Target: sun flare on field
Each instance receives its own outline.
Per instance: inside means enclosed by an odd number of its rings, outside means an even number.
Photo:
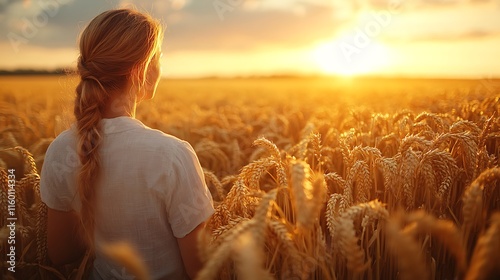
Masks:
[[[369,74],[377,74],[386,67],[390,65],[391,57],[389,49],[384,45],[375,41],[368,41],[364,44],[358,44],[348,37],[344,36],[333,41],[325,42],[316,45],[312,51],[312,58],[317,67],[322,73],[331,75],[354,76]]]

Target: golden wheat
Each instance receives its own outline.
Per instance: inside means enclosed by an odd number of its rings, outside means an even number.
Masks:
[[[137,115],[147,124],[186,140],[192,144],[204,169],[205,179],[215,201],[215,213],[207,222],[206,232],[199,236],[200,254],[205,265],[198,275],[199,279],[416,279],[492,279],[499,276],[498,218],[500,207],[499,196],[500,118],[498,114],[498,94],[480,93],[463,96],[434,96],[425,91],[387,99],[391,92],[367,104],[362,94],[345,99],[339,95],[317,94],[290,97],[295,88],[287,86],[288,80],[273,89],[273,93],[254,91],[257,97],[243,94],[234,98],[213,88],[207,100],[204,87],[194,87],[191,82],[177,81],[181,86],[176,94],[165,91],[165,99],[148,105]],[[11,274],[6,271],[6,256],[2,254],[2,279],[24,278],[49,279],[81,279],[88,275],[93,256],[86,254],[79,262],[56,269],[47,257],[46,228],[47,207],[41,202],[39,194],[39,174],[47,147],[65,123],[58,102],[44,100],[38,101],[48,109],[37,117],[30,115],[34,102],[29,97],[0,95],[0,208],[8,209],[8,168],[16,169],[16,204],[18,226],[16,233],[20,246],[18,265],[19,273]],[[107,253],[141,279],[148,277],[134,253],[122,246],[112,246]],[[5,223],[7,214],[1,210],[0,238],[3,250],[9,233]],[[431,102],[424,106],[417,101],[424,97],[444,102]],[[256,83],[246,83],[247,88],[254,88]]]

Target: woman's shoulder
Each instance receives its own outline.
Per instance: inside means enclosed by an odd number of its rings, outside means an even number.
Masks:
[[[194,150],[189,142],[181,139],[173,135],[168,134],[160,130],[147,127],[145,127],[139,131],[128,131],[127,143],[114,143],[117,145],[127,149],[127,155],[135,157],[138,162],[142,159],[146,158],[149,166],[150,164],[161,166],[166,170],[175,169],[175,166],[185,166],[198,159],[197,158]]]
[[[186,141],[179,138],[173,135],[164,132],[158,129],[154,129],[152,128],[146,127],[144,132],[146,140],[150,141],[150,144],[169,149],[181,150],[188,149],[192,149],[191,145]]]
[[[58,135],[56,137],[50,144],[48,149],[58,149],[68,147],[72,147],[75,145],[76,141],[76,131],[74,126],[72,125],[71,127],[63,131]]]
[[[49,166],[49,161],[52,168],[57,168],[59,169],[70,170],[67,168],[77,166],[78,162],[78,158],[77,154],[76,145],[77,141],[76,136],[76,131],[74,125],[66,130],[60,133],[50,144],[46,151],[44,161],[45,163],[43,167]]]

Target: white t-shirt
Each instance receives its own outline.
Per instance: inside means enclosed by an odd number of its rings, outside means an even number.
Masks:
[[[176,238],[182,238],[214,213],[212,197],[205,183],[203,172],[195,152],[189,143],[146,126],[139,121],[128,116],[101,120],[102,142],[100,149],[100,176],[96,184],[96,224],[95,233],[96,245],[105,242],[124,241],[129,242],[134,247],[146,264],[152,279],[183,279],[187,277],[179,251]],[[79,197],[76,190],[76,181],[77,171],[80,164],[76,151],[77,136],[74,124],[70,129],[63,132],[52,142],[47,151],[42,170],[40,187],[42,200],[50,208],[61,211],[80,210],[81,206]],[[99,279],[127,279],[126,270],[98,254],[94,263],[93,277]]]

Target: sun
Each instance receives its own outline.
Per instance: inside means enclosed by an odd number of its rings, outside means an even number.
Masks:
[[[365,45],[361,46],[357,46],[350,38],[344,36],[333,41],[321,43],[315,46],[311,52],[313,60],[317,67],[322,73],[326,74],[346,76],[354,76],[370,74],[377,74],[391,63],[391,57],[389,49],[384,45],[375,41],[371,41]]]

